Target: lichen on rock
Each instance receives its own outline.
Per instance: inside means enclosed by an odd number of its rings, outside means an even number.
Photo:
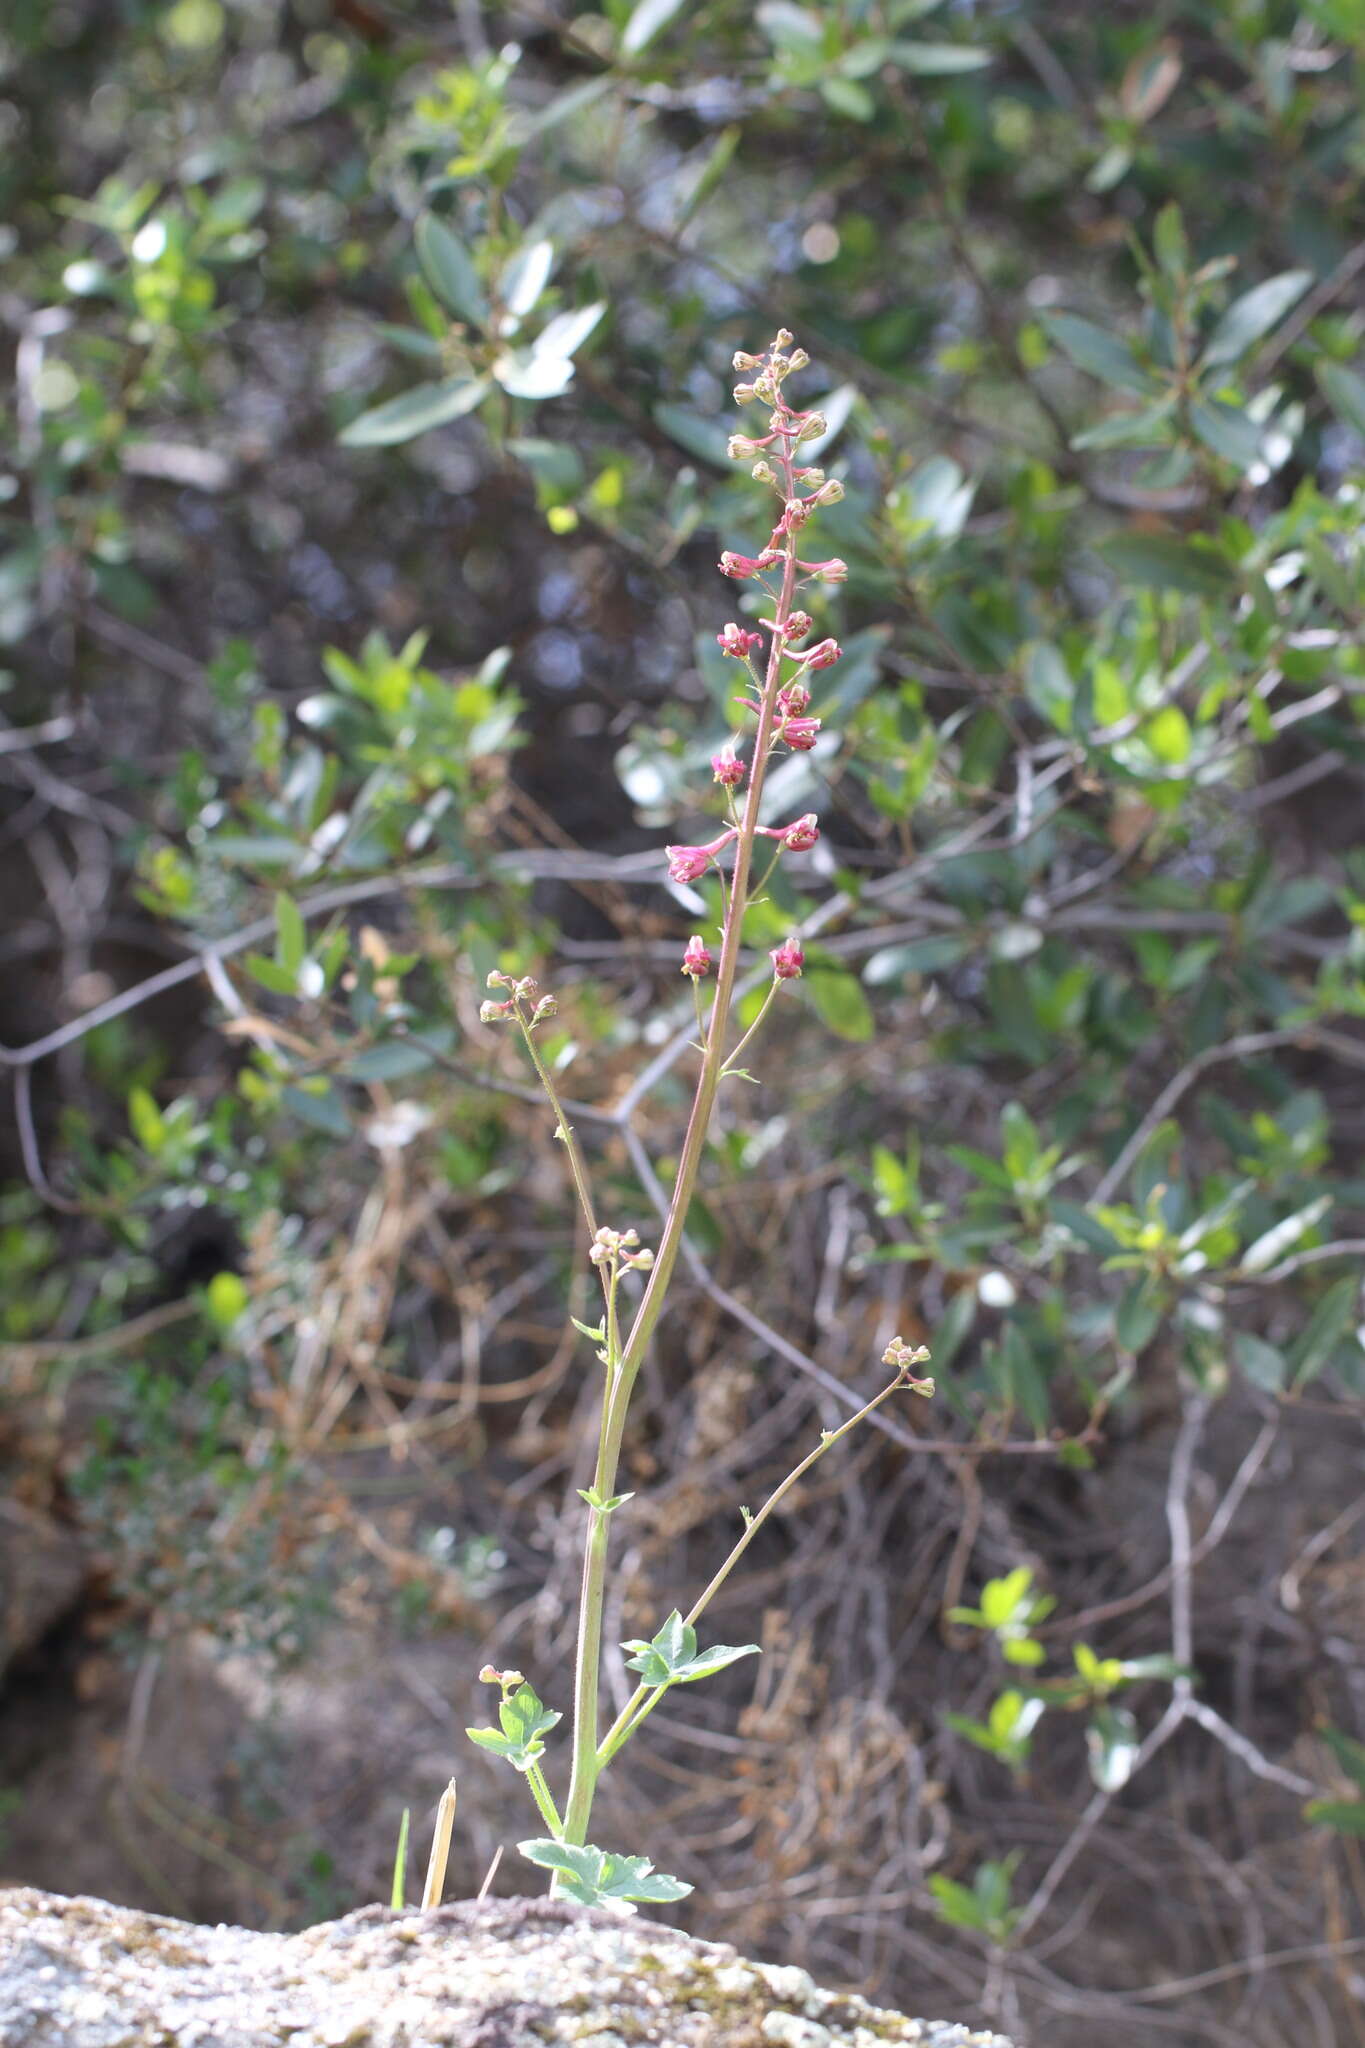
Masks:
[[[803,1970],[746,1963],[730,1947],[701,1942],[670,1928],[549,1900],[499,1900],[398,1914],[374,1906],[292,1936],[224,1926],[201,1927],[97,1901],[18,1888],[0,1892],[0,2041],[18,2048],[570,2048],[766,2048],[773,2042],[791,2048],[1010,2048],[1001,2037],[874,2008],[857,1996],[821,1991]]]

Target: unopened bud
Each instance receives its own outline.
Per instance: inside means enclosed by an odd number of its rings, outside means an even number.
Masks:
[[[808,353],[802,348],[796,348],[791,351],[788,358],[789,367],[792,372],[808,367],[810,360]]]
[[[531,1019],[531,1024],[533,1028],[543,1022],[554,1018],[558,1012],[557,999],[552,995],[545,995],[538,1003]]]
[[[814,505],[822,507],[834,505],[842,501],[845,495],[844,485],[836,479],[830,479],[821,485],[809,502]]]
[[[790,330],[781,327],[775,336],[771,345],[774,350],[783,350],[789,348],[794,341],[794,337]]]
[[[736,351],[732,358],[732,368],[737,372],[759,368],[761,361],[761,357],[742,351]]]
[[[753,402],[757,394],[755,384],[740,383],[733,388],[732,397],[736,405],[743,406]]]
[[[822,437],[828,432],[828,422],[825,416],[817,411],[805,416],[798,427],[797,436],[798,443]]]
[[[775,485],[778,481],[776,473],[769,462],[765,459],[761,459],[752,466],[751,476],[756,480]]]
[[[889,1342],[882,1356],[882,1363],[895,1366],[904,1371],[929,1362],[931,1355],[929,1348],[923,1345],[911,1345],[898,1335]]]
[[[515,1015],[513,1003],[509,1000],[498,1002],[490,999],[481,1003],[479,1015],[482,1023],[490,1023],[510,1020]]]
[[[486,986],[490,988],[500,987],[505,988],[512,988],[514,984],[513,978],[497,970],[489,971],[486,981]]]
[[[648,1248],[644,1248],[623,1261],[624,1265],[631,1269],[639,1271],[648,1271],[654,1266],[654,1252]]]
[[[758,453],[763,443],[748,436],[736,433],[730,436],[727,443],[727,454],[730,460],[746,459]]]

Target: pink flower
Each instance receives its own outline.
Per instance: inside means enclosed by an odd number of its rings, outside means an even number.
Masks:
[[[842,650],[834,638],[826,638],[803,655],[804,666],[810,670],[819,670],[831,666],[841,658]]]
[[[832,558],[823,562],[811,562],[799,561],[798,566],[808,574],[817,575],[829,582],[842,582],[847,580],[848,570],[846,562],[839,558]]]
[[[702,876],[716,856],[736,835],[736,827],[731,827],[708,844],[700,846],[680,845],[668,845],[665,849],[668,860],[668,874],[671,881],[682,883],[693,881]]]
[[[788,851],[805,851],[813,847],[819,839],[818,814],[810,813],[804,815],[787,828],[782,836],[782,844]]]
[[[763,646],[761,633],[743,630],[733,621],[727,623],[722,632],[715,637],[724,655],[743,659]]]
[[[779,691],[776,698],[776,709],[780,719],[804,713],[807,709],[811,700],[811,693],[805,684],[799,681],[788,685]]]
[[[779,979],[797,978],[801,975],[804,963],[804,951],[798,939],[793,935],[780,946],[770,951],[775,977]]]
[[[813,620],[808,613],[798,611],[789,615],[783,630],[784,639],[789,642],[800,640],[812,630]]]
[[[817,717],[797,717],[786,719],[779,729],[778,736],[796,751],[812,751],[823,722]],[[787,843],[791,844],[789,836]]]
[[[707,974],[712,966],[712,957],[700,936],[694,935],[689,941],[684,953],[681,971],[696,981]]]
[[[735,789],[745,780],[746,764],[729,749],[711,757],[711,764],[716,781],[727,788]]]
[[[730,551],[724,551],[718,565],[721,573],[736,580],[748,580],[780,559],[779,550],[769,547],[757,557],[752,558]]]

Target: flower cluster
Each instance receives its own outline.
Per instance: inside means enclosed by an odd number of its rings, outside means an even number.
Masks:
[[[640,1248],[640,1236],[633,1228],[621,1233],[604,1226],[597,1231],[589,1248],[588,1257],[593,1266],[645,1271],[653,1267],[654,1253],[647,1248]]]
[[[554,995],[539,996],[539,982],[532,976],[516,977],[494,970],[487,977],[487,987],[506,989],[510,994],[502,1001],[490,999],[483,1002],[480,1008],[480,1020],[485,1023],[517,1021],[530,1031],[557,1014],[558,1006]],[[528,1018],[523,1006],[532,1002],[536,1005]]]
[[[826,722],[812,707],[812,680],[842,657],[838,641],[830,635],[805,645],[815,626],[810,613],[793,603],[798,588],[813,581],[842,582],[848,570],[841,558],[807,559],[797,554],[797,538],[819,510],[840,502],[844,485],[801,457],[828,434],[828,421],[817,410],[797,411],[782,397],[785,380],[809,361],[784,328],[761,356],[737,352],[733,367],[746,375],[733,392],[738,405],[760,403],[769,408],[766,434],[733,433],[727,448],[732,460],[751,462],[753,476],[774,488],[781,505],[765,544],[753,555],[727,549],[719,559],[720,572],[735,582],[760,582],[772,609],[750,626],[730,619],[715,636],[722,654],[743,664],[747,682],[736,702],[755,728],[750,760],[745,758],[742,728],[711,756],[712,777],[722,790],[732,822],[710,842],[667,846],[668,876],[673,883],[694,883],[720,864],[720,856],[738,840],[737,861],[759,836],[776,842],[773,858],[808,851],[819,841],[819,820],[814,812],[782,825],[759,823],[763,766],[778,748],[812,754]],[[712,956],[701,939],[694,936],[685,949],[681,970],[697,984],[712,968]],[[792,979],[801,973],[803,955],[794,937],[771,952],[776,979]]]

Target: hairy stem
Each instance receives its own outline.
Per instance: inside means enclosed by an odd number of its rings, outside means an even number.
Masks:
[[[613,1493],[631,1392],[664,1304],[680,1248],[725,1060],[725,1045],[736,978],[755,838],[760,820],[766,762],[773,733],[784,642],[783,628],[791,611],[796,582],[796,531],[784,535],[783,572],[760,707],[749,782],[735,846],[726,919],[718,963],[716,989],[699,1077],[682,1149],[671,1202],[645,1292],[604,1396],[595,1488],[604,1500]],[[576,1844],[585,1841],[598,1772],[598,1693],[608,1537],[608,1516],[591,1508],[581,1588],[576,1664],[573,1771],[565,1818],[565,1839]],[[793,458],[790,447],[783,452],[784,496],[794,495]]]

